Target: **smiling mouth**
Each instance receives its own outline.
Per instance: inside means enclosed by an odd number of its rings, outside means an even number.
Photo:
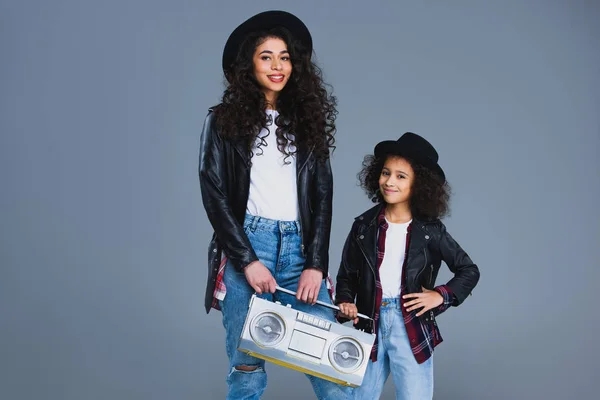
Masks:
[[[384,193],[386,194],[390,194],[397,193],[397,191],[396,190],[384,189]]]
[[[284,75],[267,75],[268,79],[273,82],[275,83],[279,83],[283,82],[284,78]]]

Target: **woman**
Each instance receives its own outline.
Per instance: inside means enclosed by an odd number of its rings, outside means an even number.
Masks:
[[[324,277],[328,277],[328,252],[332,207],[332,175],[328,154],[334,142],[335,99],[325,91],[320,71],[311,61],[312,43],[310,32],[297,17],[283,11],[269,11],[254,16],[235,29],[227,41],[223,55],[223,69],[228,82],[221,104],[211,109],[206,119],[202,135],[199,174],[204,207],[215,232],[209,248],[209,277],[205,301],[207,312],[213,307],[222,310],[230,368],[227,379],[229,399],[258,399],[266,389],[265,362],[236,350],[251,296],[254,292],[334,322],[333,311],[313,304],[318,300],[331,302]],[[347,395],[347,389],[333,383],[307,375],[318,399],[344,399]],[[296,298],[275,291],[276,285],[296,291]]]

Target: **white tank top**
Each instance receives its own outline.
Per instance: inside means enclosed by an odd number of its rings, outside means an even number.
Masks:
[[[247,209],[248,214],[276,220],[291,221],[298,219],[298,205],[296,171],[296,156],[285,158],[285,154],[279,151],[277,144],[275,119],[278,115],[277,111],[271,110],[265,110],[271,122],[267,124],[267,129],[263,128],[256,139],[253,149],[252,165],[250,173],[250,185]],[[261,137],[267,143],[258,148],[257,144],[261,142]],[[289,152],[296,149],[288,145]]]
[[[406,246],[407,232],[408,227],[412,221],[405,223],[392,223],[386,220],[389,226],[386,232],[385,245],[385,251],[383,260],[379,270],[382,289],[383,298],[395,298],[399,296],[401,286],[402,270],[404,262]]]

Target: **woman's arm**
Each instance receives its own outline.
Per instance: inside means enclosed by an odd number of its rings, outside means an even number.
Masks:
[[[214,127],[214,116],[211,111],[206,118],[201,137],[201,141],[199,165],[199,175],[203,204],[210,222],[216,234],[218,240],[230,262],[240,271],[249,264],[258,259],[241,225],[237,220],[234,215],[227,197],[226,184],[226,167],[224,157],[223,140]]]
[[[332,172],[329,158],[324,160],[316,159],[314,182],[314,209],[312,217],[312,235],[307,247],[305,268],[315,268],[323,272],[323,277],[327,276],[328,272],[330,235],[331,228],[332,212],[333,182]]]

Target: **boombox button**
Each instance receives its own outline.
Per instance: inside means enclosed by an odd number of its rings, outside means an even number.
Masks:
[[[277,301],[275,301],[275,304],[281,305],[281,302]]]
[[[286,307],[288,308],[292,308],[292,305],[291,304],[287,304]]]

